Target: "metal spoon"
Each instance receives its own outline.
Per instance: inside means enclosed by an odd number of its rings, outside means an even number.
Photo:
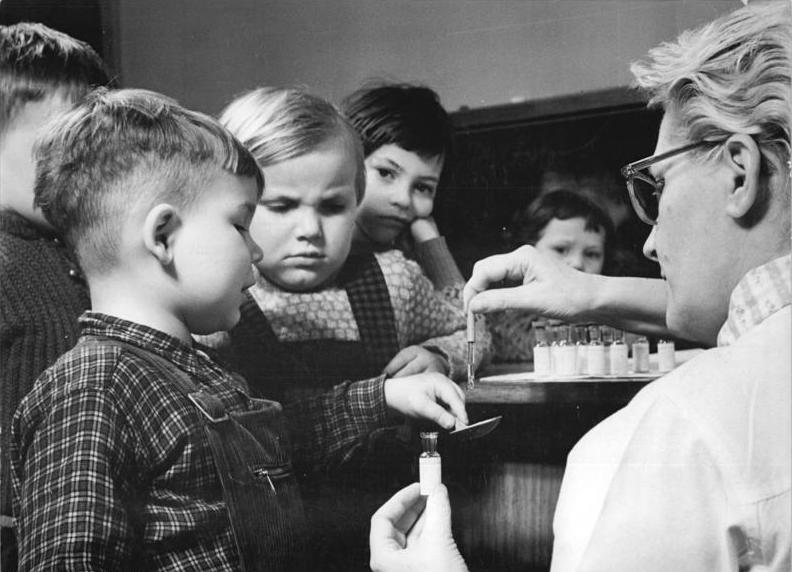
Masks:
[[[469,440],[482,437],[490,433],[497,427],[503,416],[497,416],[480,421],[454,430],[448,433],[449,436],[453,436],[457,438]]]

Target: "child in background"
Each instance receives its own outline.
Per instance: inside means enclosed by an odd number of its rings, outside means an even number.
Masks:
[[[613,235],[613,228],[609,217],[595,204],[580,194],[564,190],[559,190],[542,195],[531,204],[516,234],[521,243],[535,246],[538,250],[560,259],[577,270],[600,275],[606,267],[609,243]],[[532,327],[536,316],[522,312],[510,311],[492,313],[487,316],[488,325],[493,337],[494,361],[532,362],[533,358],[533,348],[535,341]]]
[[[34,203],[34,178],[33,143],[42,126],[54,116],[70,108],[93,87],[106,84],[108,79],[100,58],[89,45],[40,24],[22,23],[0,27],[0,550],[0,568],[5,572],[16,570],[12,512],[12,495],[9,454],[11,417],[23,396],[29,391],[38,375],[77,342],[78,332],[77,317],[90,306],[87,286],[73,257]]]
[[[408,388],[433,371],[452,375],[462,373],[465,319],[462,312],[438,296],[415,262],[406,259],[399,250],[350,254],[357,208],[364,196],[365,178],[362,149],[357,133],[331,103],[298,89],[260,88],[236,98],[221,114],[221,120],[252,152],[263,171],[267,185],[259,201],[251,226],[251,234],[265,252],[257,264],[260,276],[242,309],[241,321],[230,333],[231,347],[238,369],[248,380],[254,394],[276,395],[285,403],[297,403],[347,379],[385,379]],[[366,447],[333,474],[307,475],[302,479],[310,521],[318,534],[310,543],[329,570],[365,566],[368,560],[365,538],[371,513],[387,498],[387,491],[404,481],[417,453],[413,448],[395,420],[369,435]],[[344,522],[332,536],[327,528],[339,518]]]
[[[428,87],[406,83],[386,83],[377,82],[363,86],[346,97],[341,104],[342,111],[361,136],[364,148],[366,171],[366,193],[358,212],[353,247],[355,251],[374,251],[398,247],[415,258],[436,289],[456,306],[462,307],[461,292],[465,282],[431,215],[442,172],[453,146],[453,129],[450,119],[437,94]],[[484,362],[489,358],[491,340],[483,318],[476,318],[477,350],[483,352]]]
[[[386,383],[345,384],[303,403],[299,413],[282,418],[279,404],[251,398],[243,381],[222,368],[193,345],[191,336],[234,327],[245,290],[256,281],[252,266],[263,254],[248,232],[264,180],[250,152],[212,118],[186,110],[164,96],[141,90],[123,90],[112,93],[101,91],[51,125],[37,149],[36,202],[74,250],[90,286],[92,310],[80,318],[81,335],[77,345],[42,375],[14,415],[12,460],[22,569],[215,570],[298,570],[303,554],[299,496],[290,469],[287,426],[295,440],[295,462],[305,465],[347,455],[372,428],[382,423],[388,405],[403,413],[429,416],[447,428],[455,425],[455,417],[433,401],[437,395],[465,422],[464,408],[456,388],[433,378],[407,396]]]

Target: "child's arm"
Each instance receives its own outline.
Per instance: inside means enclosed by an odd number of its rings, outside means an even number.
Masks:
[[[464,279],[448,247],[444,237],[440,235],[439,231],[433,218],[417,218],[411,225],[411,233],[414,240],[416,260],[437,291],[462,284],[464,286]]]
[[[15,489],[18,495],[18,535],[21,561],[26,569],[46,570],[59,569],[126,570],[132,568],[135,555],[131,519],[122,498],[129,494],[128,485],[134,466],[126,455],[133,440],[121,419],[122,414],[103,391],[76,385],[56,395],[48,405],[40,404],[40,408],[21,408],[14,420],[13,432],[15,445],[12,450],[15,474]]]
[[[284,409],[293,444],[295,462],[301,467],[320,467],[326,470],[336,466],[349,459],[357,448],[362,445],[364,437],[373,430],[385,424],[389,411],[416,418],[429,420],[447,429],[456,427],[460,423],[467,424],[468,420],[464,405],[464,394],[457,385],[444,376],[436,373],[427,373],[418,375],[386,380],[384,375],[367,380],[339,384],[318,397],[301,400],[285,405]]]

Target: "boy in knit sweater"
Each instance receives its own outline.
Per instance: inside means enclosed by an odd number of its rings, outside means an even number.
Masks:
[[[259,88],[237,98],[224,111],[220,120],[248,146],[262,168],[268,185],[259,201],[250,231],[265,252],[257,264],[261,277],[249,291],[239,324],[230,332],[231,348],[241,372],[248,379],[253,393],[276,395],[285,403],[299,402],[347,379],[388,379],[405,385],[436,371],[454,377],[462,372],[466,346],[464,313],[437,294],[416,263],[395,250],[349,256],[357,207],[364,195],[365,173],[360,138],[335,107],[320,98],[296,89]],[[326,526],[313,526],[324,533],[312,543],[325,562],[340,555],[350,560],[333,562],[333,567],[348,569],[367,563],[365,539],[369,515],[387,496],[388,487],[403,482],[415,458],[408,438],[406,444],[395,437],[399,428],[394,419],[389,428],[382,427],[370,435],[366,448],[332,478],[307,479],[309,517],[319,524],[330,515],[345,514],[343,527],[337,527],[340,536],[352,541],[348,550],[337,550],[344,538],[329,540]]]
[[[81,316],[79,343],[41,375],[14,415],[12,457],[22,570],[78,569],[125,570],[301,570],[302,521],[293,468],[341,462],[370,430],[382,423],[388,410],[429,419],[447,428],[466,421],[461,391],[438,373],[404,386],[383,380],[342,384],[291,407],[251,397],[243,380],[220,366],[192,342],[192,336],[230,329],[237,323],[245,290],[255,282],[253,266],[263,255],[248,231],[265,182],[254,159],[238,140],[210,117],[184,109],[165,96],[142,90],[99,91],[52,125],[37,146],[36,201],[75,252],[90,286],[92,310]],[[440,399],[453,413],[436,403]]]
[[[106,84],[108,80],[100,58],[89,45],[40,24],[22,23],[0,27],[0,546],[3,552],[0,567],[4,572],[15,571],[15,547],[11,514],[11,483],[8,460],[11,417],[21,399],[31,388],[37,376],[77,342],[77,318],[89,305],[88,290],[75,260],[33,202],[34,164],[32,154],[33,143],[42,126],[55,115],[70,108],[93,86]]]

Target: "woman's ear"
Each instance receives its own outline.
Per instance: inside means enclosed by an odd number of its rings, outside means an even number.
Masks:
[[[171,264],[173,260],[173,239],[175,232],[181,225],[181,220],[178,210],[171,205],[162,203],[152,208],[147,215],[144,222],[143,233],[144,244],[147,250],[158,259],[160,263],[166,266]]]
[[[751,136],[744,134],[735,134],[726,141],[723,151],[723,160],[731,172],[732,183],[726,205],[726,211],[729,216],[737,220],[743,220],[762,200],[761,194],[760,179],[761,153],[757,144]]]

